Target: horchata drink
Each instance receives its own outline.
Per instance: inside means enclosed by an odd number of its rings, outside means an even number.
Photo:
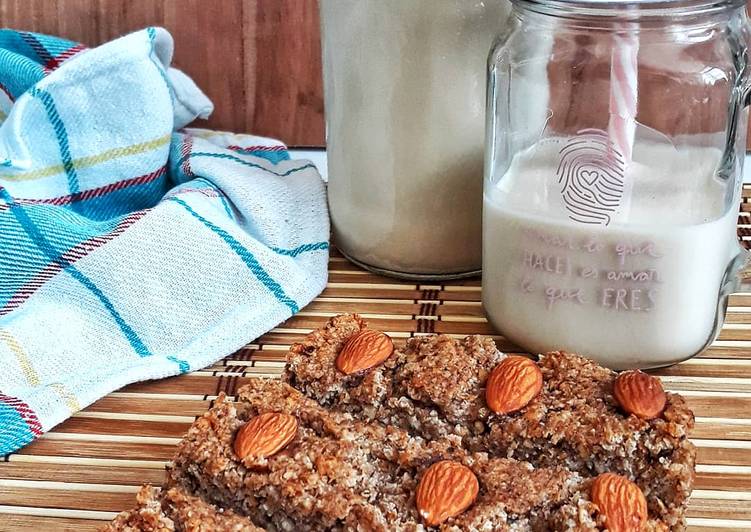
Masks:
[[[505,26],[510,5],[507,0],[322,0],[321,7],[323,38],[330,210],[336,246],[350,258],[372,270],[404,277],[445,278],[477,273],[481,265],[481,224],[486,76],[486,59],[492,42]]]
[[[722,326],[728,296],[738,285],[738,271],[747,259],[736,234],[748,116],[749,80],[744,62],[751,37],[743,0],[642,0],[638,2],[514,0],[510,26],[491,51],[489,62],[487,150],[484,193],[483,302],[489,319],[503,335],[527,351],[538,352],[558,350],[573,351],[616,369],[667,366],[695,355],[711,344]],[[544,108],[545,123],[522,118]],[[545,97],[531,101],[528,94],[543,91]],[[535,46],[540,39],[551,39],[549,47]]]
[[[611,215],[607,207],[577,203],[578,195],[602,196],[603,203],[611,186],[606,176],[575,176],[558,192],[546,183],[566,171],[560,160],[561,147],[572,143],[571,139],[548,140],[516,155],[505,176],[486,192],[484,205],[485,253],[483,272],[483,298],[488,317],[508,338],[532,351],[541,352],[564,348],[593,358],[615,368],[660,366],[697,353],[715,337],[719,297],[729,264],[739,251],[735,229],[737,212],[725,208],[722,201],[724,185],[713,174],[722,154],[714,148],[676,150],[662,145],[636,145],[635,154],[651,162],[648,166],[636,161],[629,166],[624,177],[633,183],[630,211],[625,218],[603,223],[588,223]],[[543,211],[529,209],[529,198],[546,190],[551,193],[540,198]],[[664,178],[673,174],[682,176],[680,181]],[[660,203],[670,198],[669,206]]]

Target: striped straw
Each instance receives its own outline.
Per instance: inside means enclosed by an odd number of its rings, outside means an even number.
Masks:
[[[637,110],[637,98],[638,94],[637,83],[637,57],[639,45],[637,34],[632,28],[620,26],[615,33],[611,60],[611,80],[608,133],[611,140],[623,157],[627,167],[632,159],[635,129],[636,125],[635,118]]]

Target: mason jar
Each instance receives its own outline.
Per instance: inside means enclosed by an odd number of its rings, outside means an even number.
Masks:
[[[330,211],[335,244],[349,259],[375,272],[413,279],[436,279],[477,275],[481,266],[482,185],[485,111],[486,57],[495,36],[503,30],[510,7],[508,0],[321,0],[320,7],[322,29]]]
[[[562,349],[581,353],[615,369],[667,366],[698,354],[713,341],[722,325],[728,294],[737,287],[738,269],[745,260],[736,233],[747,125],[749,29],[743,0],[573,1],[515,0],[507,29],[495,44],[489,58],[487,141],[484,193],[483,302],[490,320],[503,335],[527,350],[538,352]]]

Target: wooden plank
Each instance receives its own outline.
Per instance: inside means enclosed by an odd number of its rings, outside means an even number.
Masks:
[[[713,358],[736,359],[751,359],[751,353],[747,347],[731,347],[714,344],[707,349],[704,353],[700,354],[697,358]]]
[[[751,313],[745,309],[748,307],[736,307],[739,309],[744,309],[742,310],[733,310],[729,309],[726,315],[725,322],[727,324],[746,324],[751,323]]]
[[[248,76],[245,86],[253,88],[246,93],[246,119],[248,128],[260,135],[278,136],[291,140],[297,145],[323,146],[324,140],[322,70],[317,0],[259,0],[243,3],[243,30],[249,38],[244,39],[245,72]]]
[[[415,331],[422,332],[453,334],[465,336],[471,334],[484,334],[490,336],[498,334],[489,323],[469,322],[451,322],[430,318],[412,320],[410,316],[404,316],[403,319],[372,317],[367,320],[370,327],[389,333],[394,332],[410,333]],[[329,316],[295,315],[273,330],[278,333],[282,333],[290,328],[298,334],[304,334],[325,324]]]
[[[664,376],[662,378],[664,384],[667,389],[680,393],[695,391],[702,392],[726,392],[751,393],[751,380],[747,379],[700,377]]]
[[[697,418],[695,427],[691,433],[692,438],[716,439],[746,441],[751,441],[751,419],[737,419],[721,418],[717,419],[713,418]]]
[[[736,293],[729,296],[728,305],[738,307],[751,307],[751,293]]]
[[[721,331],[718,337],[718,340],[728,340],[747,341],[751,340],[751,329],[746,329],[730,328],[724,327]]]
[[[244,97],[247,76],[251,77],[252,73],[245,73],[243,59],[244,51],[243,0],[213,0],[209,2],[198,0],[167,0],[164,4],[163,25],[172,32],[175,39],[175,50],[174,65],[192,76],[214,103],[214,111],[208,124],[196,124],[214,128],[235,131],[249,131],[251,125],[247,121],[247,103]]]
[[[38,532],[42,531],[67,532],[97,532],[106,521],[102,520],[82,519],[59,517],[37,516],[33,516],[21,514],[10,514],[0,513],[0,532]]]
[[[122,493],[110,493],[102,489],[87,491],[57,489],[52,490],[32,488],[10,487],[4,486],[0,492],[0,505],[26,505],[38,508],[56,508],[76,510],[90,510],[97,511],[118,512],[125,508],[133,507],[136,502],[135,496],[137,488],[133,487],[130,492]]]
[[[394,284],[394,279],[387,277],[364,271],[355,272],[347,271],[330,271],[329,273],[328,280],[330,284],[335,284],[337,283],[357,286],[358,285],[367,285],[371,286],[376,285],[386,285],[386,286]]]
[[[744,522],[731,520],[712,520],[708,519],[694,518],[693,521],[689,521],[687,528],[687,532],[723,532],[744,530],[748,530],[749,524],[748,522]]]
[[[119,419],[115,420],[110,420],[98,418],[90,418],[74,417],[67,420],[55,428],[55,433],[78,434],[102,434],[135,436],[180,438],[186,433],[191,423],[184,422],[152,421]],[[129,405],[125,401],[126,406],[117,411],[137,410],[139,407]],[[158,405],[161,401],[155,400],[148,403]]]
[[[697,447],[697,463],[711,465],[746,466],[751,466],[751,442],[724,442],[718,443],[699,440],[695,440]],[[740,446],[732,446],[736,444]]]
[[[144,468],[120,466],[116,467],[88,465],[23,462],[10,461],[1,465],[0,470],[3,479],[25,480],[38,480],[47,481],[126,485],[137,486],[146,483],[157,485],[161,484],[165,475],[163,469]]]
[[[687,514],[688,517],[699,518],[722,519],[732,515],[733,519],[747,520],[751,519],[751,506],[747,496],[751,494],[747,492],[742,492],[734,495],[739,496],[740,500],[705,498],[700,499],[695,497],[691,499],[689,508]]]
[[[128,385],[121,390],[125,392],[164,393],[171,394],[210,395],[217,395],[221,390],[220,388],[221,382],[217,379],[200,378],[190,374],[159,381],[145,381]]]
[[[381,286],[365,285],[353,283],[334,283],[330,282],[322,293],[322,297],[344,297],[398,299],[405,298],[416,300],[454,301],[469,302],[479,302],[482,294],[478,291],[454,292],[440,292],[440,300],[437,291],[427,289],[422,291],[414,285],[395,285],[391,283]]]
[[[164,0],[160,2],[140,0],[5,0],[0,3],[0,15],[4,26],[57,35],[93,46],[147,26],[161,26],[170,31],[175,41],[174,65],[188,73],[216,105],[209,122],[196,124],[223,130],[255,133],[279,138],[293,146],[324,146],[324,136],[322,73],[317,1],[277,0]]]
[[[381,302],[375,299],[371,300],[366,300],[358,299],[352,302],[348,302],[339,300],[333,301],[327,301],[315,300],[309,304],[301,311],[302,313],[315,312],[322,312],[339,314],[343,312],[356,313],[361,315],[374,314],[385,314],[407,316],[418,314],[422,305],[416,302],[407,300],[403,303]]]
[[[31,443],[17,452],[21,455],[49,455],[71,457],[92,457],[118,459],[151,460],[169,460],[173,455],[175,450],[173,445],[167,445],[136,443],[118,443],[83,441],[66,441],[63,445],[53,440],[40,439]]]
[[[722,470],[701,471],[697,472],[695,485],[697,489],[716,490],[747,490],[751,489],[751,472],[747,472],[739,470],[732,471],[732,467]]]
[[[209,400],[181,400],[161,397],[151,398],[142,398],[132,395],[119,395],[115,396],[107,396],[97,401],[85,409],[86,412],[113,412],[155,414],[178,414],[182,416],[198,416],[204,413],[210,405]],[[192,382],[198,379],[189,376],[174,377],[166,381],[145,381],[142,385],[161,383],[174,384],[178,392],[184,395],[191,392],[183,386],[188,382]],[[159,388],[160,394],[166,394],[171,393],[166,389]],[[179,430],[174,427],[166,427],[166,431]]]
[[[737,360],[723,360],[693,359],[679,365],[673,366],[654,372],[656,375],[665,376],[704,377],[712,377],[751,378],[751,361]]]

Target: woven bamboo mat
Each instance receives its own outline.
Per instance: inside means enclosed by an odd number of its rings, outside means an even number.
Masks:
[[[283,368],[283,358],[289,345],[339,312],[359,312],[373,325],[400,341],[417,334],[444,333],[459,336],[475,333],[493,335],[502,351],[519,351],[487,324],[480,302],[480,280],[471,280],[438,284],[417,284],[398,281],[364,272],[333,251],[328,285],[323,293],[297,315],[234,354],[201,371],[173,378],[130,385],[101,399],[0,464],[0,531],[51,530],[93,531],[119,511],[133,506],[138,487],[142,482],[161,483],[164,468],[182,434],[222,390],[231,395],[251,377],[277,377]],[[659,372],[668,390],[683,393],[698,418],[692,437],[698,448],[697,480],[689,511],[690,531],[751,530],[751,293],[732,295],[727,320],[718,340],[702,356]],[[739,218],[739,236],[751,245],[751,188],[746,188]]]

